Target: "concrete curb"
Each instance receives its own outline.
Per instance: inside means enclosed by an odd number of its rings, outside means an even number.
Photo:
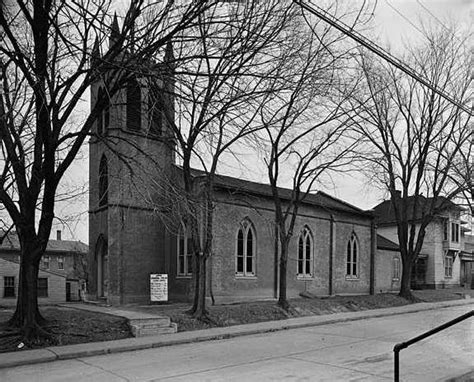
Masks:
[[[5,368],[62,360],[79,358],[123,352],[205,341],[218,340],[242,336],[259,334],[283,330],[316,326],[374,318],[457,306],[474,305],[474,300],[467,299],[432,303],[420,303],[396,307],[353,312],[338,313],[327,315],[302,317],[283,320],[263,322],[259,323],[217,328],[138,338],[131,338],[119,340],[52,347],[41,349],[2,353],[0,357],[0,369]]]

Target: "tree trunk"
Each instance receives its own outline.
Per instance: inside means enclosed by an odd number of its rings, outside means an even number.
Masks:
[[[40,337],[49,336],[41,327],[45,322],[45,320],[40,313],[38,308],[37,287],[39,268],[39,261],[31,260],[32,253],[38,251],[38,248],[34,248],[34,244],[22,244],[21,262],[20,266],[18,296],[16,308],[15,312],[9,322],[10,325],[21,329],[24,335],[24,339],[27,343]]]
[[[197,298],[197,304],[196,309],[194,313],[194,317],[199,319],[206,318],[207,316],[206,303],[205,298],[206,300],[206,275],[207,257],[205,253],[200,253],[199,258],[199,273],[200,277],[199,278]]]
[[[287,298],[287,270],[288,248],[288,242],[284,241],[281,245],[280,262],[280,266],[279,289],[279,294],[278,305],[285,310],[289,310],[289,304]]]
[[[410,256],[406,255],[407,256],[402,256],[402,265],[403,265],[399,296],[412,301],[415,299],[411,291],[411,276],[412,272],[413,262]]]
[[[191,308],[187,311],[189,314],[193,315],[196,313],[199,302],[199,294],[198,294],[200,282],[200,266],[199,255],[196,251],[193,254],[193,273],[192,277],[193,287],[194,288],[193,293],[193,304]]]

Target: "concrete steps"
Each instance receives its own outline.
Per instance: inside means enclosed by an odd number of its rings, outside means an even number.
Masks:
[[[129,319],[128,323],[130,327],[132,333],[134,337],[141,337],[157,335],[162,334],[171,334],[177,332],[177,324],[171,322],[169,318],[164,316],[157,316],[153,318],[150,317],[146,318],[137,318]]]
[[[125,307],[118,308],[113,306],[104,306],[99,304],[71,303],[67,303],[58,305],[76,309],[108,314],[125,318],[134,337],[141,337],[158,335],[163,334],[170,334],[177,333],[177,323],[172,323],[169,317],[130,310],[126,310]]]

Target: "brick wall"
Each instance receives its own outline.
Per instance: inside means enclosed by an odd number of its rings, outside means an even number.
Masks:
[[[90,214],[89,293],[92,298],[98,294],[97,259],[96,244],[100,234],[107,242],[107,272],[109,281],[107,287],[108,303],[147,302],[149,297],[149,273],[169,273],[170,299],[188,299],[192,291],[192,279],[176,277],[177,258],[176,231],[160,223],[161,197],[171,174],[171,166],[174,162],[173,149],[165,139],[149,139],[141,133],[133,133],[125,130],[126,112],[126,97],[122,92],[112,100],[108,138],[109,147],[94,138],[90,142]],[[330,258],[333,263],[332,293],[368,293],[370,288],[371,217],[332,212],[325,208],[303,205],[301,209],[289,247],[288,276],[288,296],[296,296],[305,290],[320,295],[330,294],[329,276]],[[228,193],[218,193],[215,212],[213,254],[210,260],[212,287],[215,296],[226,298],[235,297],[239,298],[274,297],[276,271],[273,203],[270,198],[254,197],[238,197],[233,200]],[[237,277],[235,273],[235,243],[239,224],[245,216],[250,219],[256,230],[256,277]],[[312,268],[311,277],[297,278],[298,237],[305,225],[310,228],[313,239]],[[359,265],[356,280],[346,280],[346,247],[352,233],[356,234],[359,244]],[[104,153],[108,158],[108,207],[98,207],[99,162]],[[95,103],[98,85],[92,87],[91,102]],[[333,215],[334,237],[331,243],[331,214]],[[111,147],[122,156],[122,161],[111,151]],[[146,90],[141,94],[146,99]]]
[[[275,256],[274,249],[275,241],[273,227],[274,214],[271,200],[263,198],[249,198],[230,200],[226,194],[216,196],[220,202],[216,203],[214,219],[214,252],[212,262],[212,284],[214,296],[221,299],[250,298],[270,298],[275,296]],[[288,297],[297,297],[303,290],[319,295],[329,295],[329,259],[331,251],[330,231],[331,217],[329,212],[315,206],[303,205],[295,224],[294,234],[290,242],[287,277]],[[370,218],[333,212],[334,221],[333,286],[333,293],[342,294],[352,294],[369,293],[370,283],[370,261],[371,241]],[[235,275],[236,237],[240,222],[247,217],[253,224],[256,232],[257,248],[255,277],[240,277]],[[298,239],[305,225],[311,230],[313,241],[312,277],[302,278],[297,276]],[[347,243],[353,231],[359,240],[359,266],[357,279],[352,280],[346,279],[346,257]]]

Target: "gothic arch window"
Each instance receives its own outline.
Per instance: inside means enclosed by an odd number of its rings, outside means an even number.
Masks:
[[[313,260],[312,256],[313,252],[313,241],[311,232],[309,228],[305,226],[300,235],[298,241],[298,254],[297,271],[297,275],[301,277],[312,277],[312,266]]]
[[[149,91],[148,98],[148,105],[149,113],[148,111],[149,125],[149,133],[153,135],[161,135],[163,131],[164,107],[165,107],[163,99],[162,89],[156,86],[151,86]]]
[[[177,254],[178,252],[177,261],[177,276],[191,276],[192,274],[193,257],[191,236],[187,229],[187,227],[182,223],[179,230],[177,240]]]
[[[99,206],[106,206],[108,202],[108,168],[107,159],[105,155],[102,155],[99,166]]]
[[[110,99],[109,94],[108,94],[104,92],[105,101],[104,112],[104,132],[106,132],[109,126],[110,122]]]
[[[109,97],[104,88],[100,87],[98,92],[97,99],[97,103],[101,103],[97,118],[97,131],[98,135],[104,135],[110,123],[110,101]]]
[[[347,244],[347,248],[346,253],[347,256],[346,261],[346,278],[358,278],[358,273],[359,251],[359,245],[357,237],[355,233],[353,232]]]
[[[127,129],[134,131],[139,131],[141,127],[141,105],[142,101],[140,84],[134,77],[128,81],[127,86],[126,99],[127,105],[126,103],[127,116],[126,121]]]
[[[236,244],[236,276],[256,276],[256,238],[255,231],[252,224],[249,219],[246,218],[241,222],[237,233]]]

